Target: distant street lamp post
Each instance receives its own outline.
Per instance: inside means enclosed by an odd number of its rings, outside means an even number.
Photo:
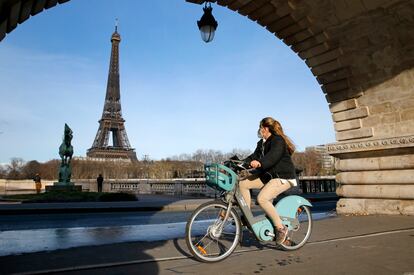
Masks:
[[[203,9],[204,13],[200,19],[197,23],[199,29],[202,37],[203,41],[207,43],[212,41],[214,38],[215,32],[217,28],[218,24],[213,15],[212,14],[212,9],[211,5],[212,4],[207,1],[205,2],[205,6]]]

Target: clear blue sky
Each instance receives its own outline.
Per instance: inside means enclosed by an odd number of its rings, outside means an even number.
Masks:
[[[145,153],[155,160],[183,153],[192,153],[198,149],[212,149],[227,152],[237,148],[253,150],[257,141],[256,131],[261,118],[271,115],[281,122],[286,132],[301,150],[308,146],[334,142],[334,131],[328,105],[318,84],[304,62],[284,44],[262,27],[245,17],[214,4],[213,14],[220,23],[213,43],[206,44],[201,39],[196,23],[202,14],[202,7],[182,0],[155,0],[147,1],[125,0],[73,0],[67,3],[38,14],[19,26],[0,43],[0,163],[8,163],[12,157],[20,157],[27,161],[35,159],[41,161],[58,158],[58,150],[63,134],[64,123],[68,123],[74,132],[73,144],[76,156],[85,156],[95,137],[102,112],[105,94],[111,45],[110,38],[114,28],[115,18],[119,18],[119,29],[122,39],[120,47],[121,100],[128,137],[140,160]]]

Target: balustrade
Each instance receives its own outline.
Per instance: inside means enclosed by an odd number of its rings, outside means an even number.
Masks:
[[[207,186],[204,178],[184,178],[182,179],[126,179],[122,180],[110,179],[104,181],[104,192],[125,192],[139,194],[161,194],[179,196],[196,196],[217,197],[219,192]],[[307,193],[335,192],[337,187],[335,176],[327,176],[323,177],[300,177],[299,181],[298,192]],[[33,181],[24,181],[24,185],[21,181],[8,181],[2,180],[5,182],[0,182],[0,195],[15,193],[30,192],[32,187],[35,193]],[[76,183],[82,185],[84,191],[96,191],[96,180],[75,180]],[[48,186],[51,182],[43,182]]]

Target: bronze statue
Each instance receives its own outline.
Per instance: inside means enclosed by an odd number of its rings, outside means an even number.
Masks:
[[[61,159],[61,163],[59,168],[58,181],[53,183],[53,186],[45,186],[46,192],[64,192],[68,191],[73,192],[73,191],[78,192],[82,192],[82,185],[75,185],[75,183],[71,182],[71,162],[73,154],[73,146],[71,145],[71,141],[73,137],[73,133],[69,126],[65,124],[63,141],[59,148],[59,154]]]
[[[73,132],[65,122],[64,135],[63,141],[59,148],[59,154],[61,158],[61,164],[59,170],[59,183],[63,183],[70,184],[71,176],[71,161],[73,153],[73,146],[71,145],[71,141],[73,137]]]

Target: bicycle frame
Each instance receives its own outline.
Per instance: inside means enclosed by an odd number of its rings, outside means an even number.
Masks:
[[[239,187],[239,178],[237,174],[237,170],[220,164],[205,164],[206,184],[211,187],[216,189],[221,190],[221,200],[208,202],[201,205],[193,212],[186,225],[186,242],[190,252],[199,260],[203,262],[215,262],[220,261],[231,255],[237,246],[238,241],[242,246],[243,235],[242,227],[238,211],[234,207],[239,208],[244,218],[243,222],[259,241],[274,241],[275,233],[273,224],[266,215],[260,215],[255,217],[242,196]],[[294,195],[286,197],[279,201],[275,207],[283,223],[289,230],[284,242],[280,244],[282,249],[292,251],[298,249],[304,245],[309,238],[312,230],[312,218],[310,208],[312,205],[305,199],[299,196]],[[206,245],[202,242],[206,237],[208,241]],[[216,245],[208,248],[211,243],[216,243]],[[202,221],[198,229],[197,225],[198,221]],[[207,231],[201,233],[199,229]],[[231,224],[235,227],[226,227]],[[218,214],[214,212],[218,210]]]
[[[227,194],[236,200],[238,205],[248,224],[247,225],[255,235],[258,240],[263,241],[272,241],[275,235],[274,228],[271,221],[264,215],[254,216],[251,210],[242,196],[239,190],[239,184],[237,181],[235,188]],[[296,216],[297,209],[301,206],[304,205],[312,207],[312,204],[307,200],[302,197],[295,195],[291,195],[284,198],[278,202],[275,208],[281,219],[283,224],[288,227],[289,230],[293,230],[299,226],[299,222]],[[229,206],[226,215],[226,219],[227,219],[234,201],[229,198],[228,200]]]

